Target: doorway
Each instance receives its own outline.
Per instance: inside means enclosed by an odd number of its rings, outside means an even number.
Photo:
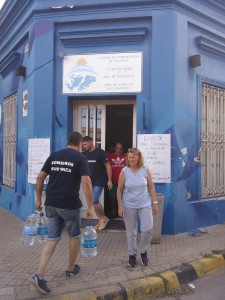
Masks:
[[[126,153],[128,148],[132,147],[133,141],[133,105],[106,105],[106,138],[105,137],[106,144],[106,151],[111,152],[111,146],[115,146],[116,143],[120,142],[123,146],[123,152]],[[105,215],[110,219],[114,219],[118,218],[117,207],[117,203],[115,195],[115,192],[109,192],[107,188],[105,188],[104,195],[104,207]]]
[[[88,135],[92,137],[95,147],[101,147],[102,149],[107,151],[110,145],[120,141],[124,147],[124,152],[126,152],[128,148],[136,144],[136,104],[135,100],[113,99],[107,100],[90,98],[90,100],[84,101],[78,101],[74,98],[73,117],[73,126],[74,130],[81,132],[83,136]],[[105,213],[110,219],[111,213],[111,207],[107,198],[106,187],[104,193],[102,193],[100,201],[104,208]],[[81,212],[81,217],[85,219],[86,213],[86,203],[82,189],[80,194],[83,205]]]
[[[127,152],[127,149],[133,145],[133,105],[107,105],[106,108],[106,127],[105,134],[106,150],[107,150],[109,146],[116,143],[116,142],[120,142],[122,143],[124,148],[124,152]]]

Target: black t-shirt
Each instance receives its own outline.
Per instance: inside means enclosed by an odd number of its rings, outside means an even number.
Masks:
[[[99,148],[95,148],[93,151],[89,152],[84,152],[85,157],[86,156],[90,170],[91,174],[92,186],[104,186],[107,184],[107,180],[108,178],[106,170],[105,163],[108,162],[108,158],[107,154],[104,150]]]
[[[81,176],[90,176],[90,172],[86,158],[79,151],[69,148],[67,148],[53,153],[48,157],[42,169],[45,172],[50,175],[46,190],[46,198],[45,205],[59,208],[68,209],[76,209],[82,207],[82,203],[80,199],[79,194],[81,180]]]

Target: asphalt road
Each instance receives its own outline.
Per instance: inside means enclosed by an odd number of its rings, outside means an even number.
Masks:
[[[216,273],[211,275],[206,276],[202,278],[198,279],[194,282],[191,283],[184,286],[178,291],[174,293],[164,297],[158,298],[155,299],[160,300],[224,300],[225,298],[225,268]],[[191,288],[190,284],[195,286]],[[148,298],[144,299],[142,300],[148,300]]]

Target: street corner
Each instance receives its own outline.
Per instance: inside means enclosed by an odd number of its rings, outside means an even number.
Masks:
[[[198,277],[202,277],[208,274],[212,274],[225,267],[225,262],[224,255],[220,254],[213,254],[208,257],[204,257],[194,262],[190,263],[192,265],[196,272]]]
[[[221,269],[225,267],[225,264],[224,253],[220,254],[212,254],[205,256],[202,258],[193,262],[189,263],[185,263],[178,267],[178,268],[171,270],[165,272],[160,274],[164,281],[165,287],[167,292],[173,290],[177,289],[182,285],[186,284],[206,275],[214,273]]]
[[[175,272],[168,270],[170,271],[168,271],[161,273],[160,272],[160,277],[163,279],[165,287],[167,292],[173,290],[180,288],[179,287],[179,281]]]

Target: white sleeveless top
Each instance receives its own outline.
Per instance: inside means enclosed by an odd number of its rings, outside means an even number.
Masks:
[[[122,195],[122,199],[123,207],[134,208],[142,208],[147,206],[151,206],[151,199],[150,194],[147,183],[147,168],[146,166],[142,166],[136,173],[132,172],[129,167],[125,167],[121,170],[124,172],[125,180],[125,182]]]

